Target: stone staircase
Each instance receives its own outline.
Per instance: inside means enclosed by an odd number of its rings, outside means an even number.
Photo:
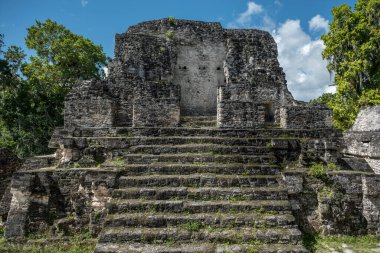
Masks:
[[[166,136],[137,136],[135,143],[123,157],[123,163],[118,182],[118,188],[113,191],[112,199],[108,207],[108,214],[95,251],[97,253],[152,252],[156,253],[205,252],[307,252],[301,244],[302,235],[295,223],[287,196],[287,192],[282,183],[279,168],[270,146],[270,138],[242,138],[231,133],[231,136],[215,136],[211,134]],[[216,125],[215,118],[209,117],[186,117],[182,119],[183,133],[189,132],[189,128],[208,128]]]
[[[181,118],[181,122],[180,122],[182,127],[201,128],[216,127],[216,116],[185,116]]]

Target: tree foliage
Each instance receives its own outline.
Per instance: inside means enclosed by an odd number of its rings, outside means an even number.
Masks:
[[[21,48],[14,46],[8,47],[6,51],[2,51],[3,45],[3,36],[0,37],[0,71],[0,147],[8,147],[22,157],[48,152],[47,143],[55,127],[63,124],[63,99],[75,82],[86,79],[101,79],[104,75],[103,69],[107,60],[101,46],[95,45],[89,40],[73,33],[63,26],[49,19],[44,22],[38,22],[29,28],[26,38],[27,47],[36,51],[35,56],[30,57],[29,61],[24,60],[26,56]]]
[[[89,40],[79,35],[73,33],[63,26],[49,19],[44,22],[35,21],[37,23],[29,28],[26,38],[26,44],[28,48],[36,51],[37,57],[30,57],[30,62],[25,65],[22,73],[32,81],[37,81],[47,85],[54,85],[63,88],[69,88],[78,80],[84,80],[93,78],[98,79],[103,77],[104,73],[102,68],[106,62],[106,57],[102,50],[101,46],[95,45]]]
[[[380,0],[358,0],[353,11],[347,4],[333,8],[332,13],[334,18],[330,26],[330,31],[322,37],[326,47],[323,53],[323,57],[329,61],[328,70],[335,73],[335,83],[337,86],[337,94],[330,96],[327,102],[325,97],[323,98],[325,103],[334,110],[334,125],[338,128],[345,130],[351,127],[360,109],[360,108],[373,105],[380,104]]]

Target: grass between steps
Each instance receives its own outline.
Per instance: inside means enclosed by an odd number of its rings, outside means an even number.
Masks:
[[[345,252],[360,253],[369,253],[380,252],[380,236],[363,235],[359,236],[346,236],[348,235],[340,236],[336,235],[332,236],[306,235],[304,235],[303,243],[305,247],[312,253],[336,253]]]
[[[27,238],[27,241],[21,242],[20,241],[14,242],[9,242],[4,238],[3,234],[3,227],[0,227],[0,253],[11,253],[92,253],[95,248],[97,240],[96,238],[91,238],[89,234],[85,233],[72,236],[65,238],[54,238],[44,237],[40,235]]]

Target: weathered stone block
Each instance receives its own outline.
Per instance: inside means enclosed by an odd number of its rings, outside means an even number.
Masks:
[[[179,90],[179,86],[170,83],[160,82],[148,83],[137,86],[135,90],[135,96],[133,104],[133,127],[152,126],[170,126],[174,127],[179,125],[180,117]]]
[[[114,121],[116,109],[116,102],[110,97],[108,97],[104,94],[108,84],[100,81],[85,81],[79,82],[67,96],[66,95],[65,101],[64,116],[65,128],[78,127],[78,126],[85,127],[110,127],[114,125]]]
[[[285,106],[280,109],[280,117],[281,119],[280,124],[282,128],[293,129],[308,129],[329,128],[333,127],[332,115],[332,110],[322,105],[300,105],[296,106]]]
[[[344,134],[343,138],[345,147],[343,152],[346,156],[350,156],[352,160],[358,159],[359,160],[365,160],[367,165],[369,165],[374,172],[380,175],[380,106],[374,106],[361,111],[360,111],[358,116],[352,128]],[[355,163],[358,164],[359,162]]]
[[[368,131],[380,131],[380,105],[376,105],[378,106],[369,107],[360,111],[351,130],[352,131],[357,131],[361,132]]]
[[[48,230],[51,226],[55,227],[55,233],[64,232],[69,234],[76,231],[89,229],[93,234],[97,234],[100,230],[103,219],[99,219],[100,216],[104,218],[103,212],[106,212],[106,203],[110,201],[112,190],[116,184],[116,173],[113,171],[107,171],[96,169],[71,169],[55,170],[51,170],[26,172],[17,172],[13,177],[11,190],[12,198],[10,210],[6,223],[5,236],[8,238],[13,238],[22,237],[34,231],[43,232],[43,229]]]
[[[293,172],[289,171],[284,174],[284,180],[285,184],[288,189],[290,199],[298,224],[304,232],[328,234],[373,234],[378,235],[380,224],[379,216],[380,206],[380,197],[378,187],[380,176],[365,174],[342,172],[327,174],[324,180],[314,178],[303,172]]]

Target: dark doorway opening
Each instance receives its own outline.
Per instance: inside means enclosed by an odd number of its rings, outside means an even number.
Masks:
[[[265,117],[265,122],[268,123],[274,123],[275,120],[273,107],[271,102],[267,102],[269,103],[264,103]]]

